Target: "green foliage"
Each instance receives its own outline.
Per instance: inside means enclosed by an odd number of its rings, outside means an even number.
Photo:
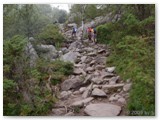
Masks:
[[[133,86],[132,87],[128,103],[128,111],[130,111],[130,115],[136,116],[137,115],[143,115],[145,116],[150,115],[154,115],[155,113],[155,58],[154,37],[155,32],[154,25],[154,16],[151,16],[142,20],[138,19],[135,15],[128,13],[123,16],[119,22],[114,23],[110,23],[97,27],[98,34],[97,36],[98,42],[103,43],[109,44],[112,48],[112,52],[111,56],[107,60],[108,67],[110,65],[116,66],[116,72],[125,80],[129,78],[132,79]],[[134,114],[133,115],[134,111],[142,111],[142,114]]]
[[[73,73],[73,64],[68,62],[65,62],[58,60],[51,62],[48,61],[48,62],[44,60],[40,60],[37,65],[37,69],[39,73],[40,71],[41,75],[41,79],[43,79],[50,75],[51,75],[51,83],[55,85],[55,84],[60,83],[63,79],[64,81],[64,78]]]
[[[56,46],[61,43],[62,43],[64,39],[62,35],[59,33],[58,28],[58,27],[52,24],[50,24],[46,26],[42,31],[42,32],[37,35],[37,38],[42,42],[40,43],[47,44],[51,44],[55,45],[56,43]]]

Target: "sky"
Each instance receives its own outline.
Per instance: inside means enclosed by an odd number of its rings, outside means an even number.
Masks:
[[[69,12],[69,4],[51,4],[52,7],[56,7],[60,9],[67,10],[65,11]]]

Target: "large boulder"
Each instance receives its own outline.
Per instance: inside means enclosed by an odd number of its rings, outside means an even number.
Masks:
[[[81,86],[83,84],[83,80],[79,77],[77,75],[77,77],[70,79],[65,80],[61,85],[61,89],[64,91],[68,90],[73,88],[74,89]]]
[[[39,58],[36,51],[35,50],[33,46],[29,41],[26,46],[25,51],[26,55],[29,57],[30,61],[30,66],[35,66],[36,64],[36,60]]]
[[[41,57],[45,59],[50,59],[48,60],[56,59],[58,57],[58,53],[56,49],[53,45],[37,45],[36,48],[37,51],[40,56]]]
[[[79,52],[75,52],[71,51],[67,53],[63,55],[62,55],[60,59],[66,62],[76,63],[74,62],[76,61],[79,54],[77,53]]]
[[[121,111],[121,107],[116,105],[104,103],[101,103],[97,104],[91,104],[87,106],[86,107],[84,110],[86,114],[90,115],[91,116],[115,116],[119,115]]]

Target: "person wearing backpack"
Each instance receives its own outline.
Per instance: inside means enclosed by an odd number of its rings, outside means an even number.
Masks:
[[[90,39],[91,41],[92,36],[92,32],[90,31],[92,31],[91,27],[88,27],[87,32],[89,41]]]
[[[93,27],[93,40],[95,44],[97,41],[97,32],[95,27]]]
[[[76,31],[77,31],[76,27],[73,27],[72,32],[72,37],[76,37]]]

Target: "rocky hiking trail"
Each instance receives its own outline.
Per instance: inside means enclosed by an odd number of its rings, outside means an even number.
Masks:
[[[72,75],[71,75],[64,81],[60,85],[60,90],[58,96],[59,100],[54,106],[50,115],[57,116],[126,116],[125,108],[129,95],[129,91],[131,87],[131,83],[128,79],[125,83],[115,72],[116,66],[107,66],[106,61],[107,57],[109,56],[110,52],[109,46],[102,44],[95,44],[88,40],[81,40],[76,38],[75,40],[68,40],[68,48],[61,48],[62,53],[61,60],[68,61],[74,63],[74,71]],[[71,39],[69,31],[66,36]]]

